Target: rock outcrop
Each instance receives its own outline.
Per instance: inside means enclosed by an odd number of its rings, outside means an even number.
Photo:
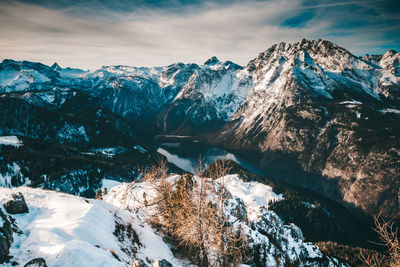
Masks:
[[[2,263],[6,260],[8,255],[9,255],[9,250],[13,241],[13,237],[12,226],[6,215],[4,213],[0,207],[0,226],[1,224],[0,231],[0,263]]]
[[[41,258],[36,258],[29,261],[29,262],[24,265],[24,267],[47,267],[47,265],[45,259]]]
[[[26,204],[24,196],[23,197],[22,193],[19,192],[15,194],[11,194],[10,199],[5,202],[4,203],[4,207],[9,214],[15,214],[28,213],[29,211],[27,204]]]
[[[158,259],[160,260],[156,260],[151,266],[152,267],[173,267],[173,265],[171,263],[164,259]]]
[[[139,259],[138,259],[134,261],[133,262],[130,266],[131,267],[148,267],[148,266],[143,260]]]

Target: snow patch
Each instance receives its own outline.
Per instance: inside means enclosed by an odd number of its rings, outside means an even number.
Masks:
[[[0,145],[9,145],[17,147],[22,146],[23,144],[21,140],[19,140],[17,136],[0,136]]]
[[[113,187],[118,186],[122,183],[121,182],[113,180],[107,179],[103,179],[102,182],[102,190],[103,192],[106,187],[108,192],[109,191],[113,188]]]
[[[394,109],[387,108],[383,109],[381,109],[378,111],[385,114],[386,113],[391,113],[400,114],[400,110]]]
[[[243,201],[247,208],[248,214],[250,219],[254,220],[254,217],[260,216],[260,209],[264,207],[268,209],[269,201],[278,201],[283,199],[282,194],[277,194],[273,192],[272,187],[258,182],[243,182],[236,173],[233,175],[229,175],[219,178],[218,182],[226,188],[233,196],[238,198]]]
[[[140,153],[144,154],[148,152],[147,150],[140,145],[136,145],[133,147],[136,151],[137,149]]]

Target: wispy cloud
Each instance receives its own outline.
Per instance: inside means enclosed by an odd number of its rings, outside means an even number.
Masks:
[[[0,58],[26,59],[51,64],[56,61],[65,66],[73,66],[85,68],[96,68],[102,65],[121,64],[144,66],[164,65],[179,61],[203,63],[208,57],[215,55],[223,59],[228,59],[244,64],[274,43],[282,41],[289,42],[297,41],[302,38],[322,38],[329,39],[342,45],[357,54],[380,52],[389,47],[398,49],[400,45],[398,9],[388,7],[391,1],[322,2],[318,4],[304,0],[243,1],[239,2],[223,1],[218,3],[199,1],[195,2],[181,1],[166,2],[154,1],[125,1],[121,0],[107,1],[90,0],[86,1],[49,1],[43,0],[36,2],[26,0],[22,2],[12,1],[3,2],[0,7]]]

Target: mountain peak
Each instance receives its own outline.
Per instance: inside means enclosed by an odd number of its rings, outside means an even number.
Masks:
[[[311,40],[305,39],[303,38],[302,40],[297,42],[289,43],[282,42],[275,44],[270,48],[267,51],[271,49],[276,50],[286,51],[293,50],[305,50],[324,51],[329,51],[333,49],[340,49],[344,50],[344,49],[334,43],[327,40],[317,39],[319,40]]]
[[[62,69],[58,64],[56,61],[51,67],[51,69],[55,70],[59,70]]]
[[[216,56],[214,56],[210,58],[206,61],[205,61],[204,65],[214,65],[220,62]]]
[[[11,59],[5,59],[0,63],[2,64],[6,64],[4,65],[11,64],[16,64],[20,63],[16,61]]]
[[[396,51],[392,49],[389,50],[383,54],[383,58],[391,57],[397,54],[397,51]]]
[[[350,52],[334,43],[329,41],[320,39],[314,40],[303,39],[299,41],[291,43],[280,42],[273,45],[262,53],[260,53],[256,61],[263,61],[268,60],[283,59],[285,60],[297,58],[301,61],[312,58],[314,60],[318,58],[333,58],[331,59],[343,58],[343,61],[347,61],[351,58],[356,58]],[[250,65],[255,62],[250,61]]]

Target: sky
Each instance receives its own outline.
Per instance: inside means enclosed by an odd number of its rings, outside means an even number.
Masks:
[[[338,44],[356,55],[385,53],[389,48],[400,52],[400,0],[357,0],[353,1],[325,0],[247,0],[236,1],[174,0],[169,1],[157,0],[35,0],[0,0],[0,59],[29,60],[50,65],[56,62],[62,67],[78,67],[84,69],[97,69],[104,65],[161,66],[179,62],[201,64],[212,56],[216,56],[221,60],[230,60],[243,65],[274,44],[280,42],[296,42],[302,39],[325,39]]]

